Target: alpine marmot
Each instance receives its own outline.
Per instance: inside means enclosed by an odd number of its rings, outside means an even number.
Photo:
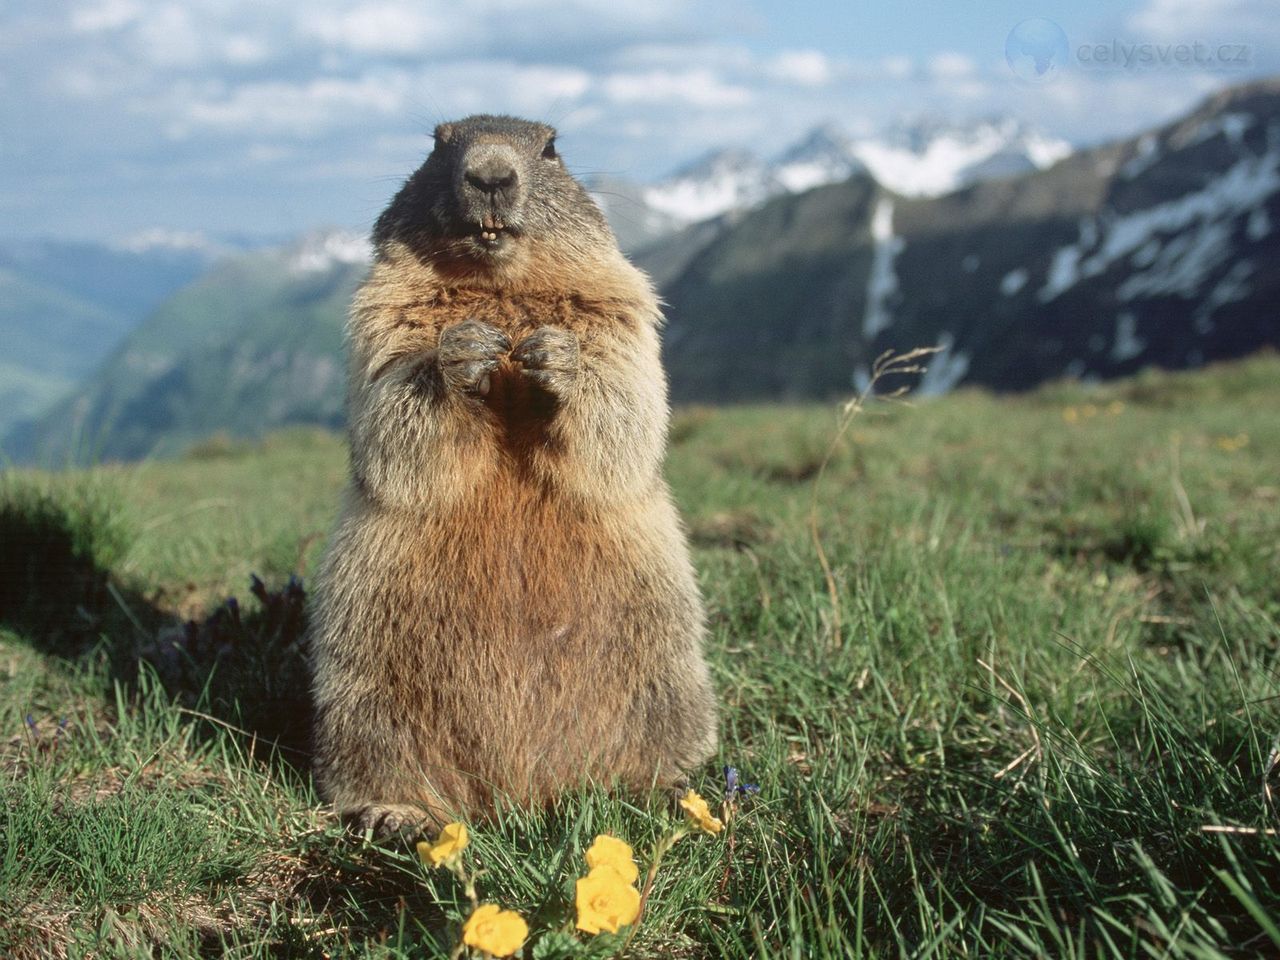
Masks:
[[[438,126],[431,154],[399,191],[374,227],[375,262],[353,305],[349,326],[350,483],[315,586],[310,632],[316,713],[316,773],[321,792],[355,827],[384,835],[460,815],[483,815],[500,798],[536,804],[589,781],[669,788],[714,753],[715,705],[702,650],[703,610],[684,534],[662,473],[669,410],[659,348],[660,310],[648,279],[624,259],[600,210],[559,158],[552,127],[487,114]]]

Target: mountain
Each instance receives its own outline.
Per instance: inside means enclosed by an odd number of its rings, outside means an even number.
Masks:
[[[1064,141],[1048,137],[1023,123],[1007,117],[962,124],[936,118],[925,118],[889,129],[882,137],[850,143],[850,151],[880,184],[903,196],[940,196],[972,183],[1047,168],[1071,154],[1071,146]]]
[[[828,124],[814,128],[805,137],[782,152],[772,164],[772,177],[788,192],[796,193],[829,183],[838,182],[867,169],[865,164],[857,154],[855,145],[836,125]]]
[[[680,169],[659,183],[644,190],[643,198],[648,207],[668,216],[672,221],[685,224],[705,220],[732,210],[752,207],[784,189],[773,174],[772,167],[748,151],[739,149],[723,149],[711,153]]]
[[[1226,90],[1180,121],[1135,138],[1073,155],[1044,170],[977,183],[938,197],[901,197],[868,175],[773,200],[724,227],[713,237],[665,242],[663,295],[668,304],[667,361],[677,400],[710,401],[820,397],[847,393],[884,349],[944,345],[922,387],[936,392],[964,382],[1018,390],[1055,377],[1111,377],[1149,366],[1187,367],[1280,343],[1280,130],[1280,79]],[[690,251],[683,262],[671,262],[676,248]]]
[[[941,196],[899,194],[875,177],[870,164],[850,165],[845,178],[794,193],[784,190],[751,206],[695,222],[635,256],[654,278],[668,306],[664,353],[676,402],[710,402],[830,398],[865,383],[873,360],[886,349],[944,345],[918,388],[937,393],[968,382],[1014,391],[1057,377],[1112,377],[1153,365],[1176,368],[1242,355],[1280,339],[1280,79],[1225,90],[1176,123],[1118,142],[1073,154],[1047,167],[972,183]],[[364,238],[330,230],[289,247],[231,256],[161,305],[72,398],[7,436],[5,454],[125,458],[174,450],[217,430],[250,437],[286,423],[338,424],[342,413],[341,323],[370,251]],[[847,154],[837,131],[827,129],[783,156],[769,175],[794,182]],[[737,177],[758,168],[739,154],[686,169],[689,184],[702,172]],[[904,151],[947,141],[936,127],[901,133]],[[993,164],[1004,155],[988,151],[982,163]]]
[[[365,238],[340,231],[321,231],[285,248],[232,255],[168,300],[129,334],[111,357],[79,390],[33,421],[19,425],[6,440],[5,452],[17,458],[59,462],[64,459],[128,459],[173,451],[217,430],[248,437],[287,423],[338,424],[342,415],[342,317],[367,266],[370,250]]]
[[[625,251],[633,251],[647,246],[659,239],[675,234],[686,222],[676,219],[645,203],[645,186],[620,178],[596,175],[589,183],[589,192],[608,220],[620,247]]]
[[[623,250],[637,250],[664,239],[677,228],[751,210],[777,195],[801,192],[846,179],[857,173],[868,173],[880,184],[904,196],[937,196],[973,182],[1045,168],[1069,155],[1071,146],[1010,118],[983,119],[969,124],[925,118],[891,127],[879,136],[852,139],[833,123],[819,126],[769,160],[739,148],[712,151],[650,186],[638,186],[612,177],[593,188],[616,229]]]
[[[128,332],[165,299],[207,269],[215,252],[211,248],[162,244],[159,236],[136,238],[118,245],[38,239],[0,241],[0,341],[6,345],[0,361],[0,433],[19,420],[33,415],[64,394],[93,369]]]

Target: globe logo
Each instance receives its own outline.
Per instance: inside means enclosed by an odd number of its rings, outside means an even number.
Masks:
[[[1066,65],[1069,55],[1068,42],[1064,31],[1053,21],[1042,18],[1031,18],[1020,22],[1013,27],[1005,41],[1005,57],[1010,68],[1019,78],[1029,83],[1042,84],[1056,77]]]

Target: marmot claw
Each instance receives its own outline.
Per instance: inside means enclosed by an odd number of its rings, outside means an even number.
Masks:
[[[432,821],[426,811],[416,806],[404,804],[371,804],[342,813],[341,818],[349,830],[357,835],[371,835],[374,840],[386,840],[398,837],[412,839],[421,834]]]
[[[578,373],[580,349],[577,335],[567,330],[550,325],[539,328],[517,345],[512,353],[512,358],[522,365],[522,374],[552,393],[563,394],[574,381]]]
[[[451,388],[483,397],[489,392],[490,375],[511,348],[510,340],[503,332],[492,326],[476,320],[468,320],[449,327],[441,332],[438,349],[438,360],[442,376]]]

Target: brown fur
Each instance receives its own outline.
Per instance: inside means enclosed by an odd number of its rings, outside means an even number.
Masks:
[[[685,539],[661,472],[668,412],[658,339],[659,310],[647,279],[624,260],[598,214],[584,219],[580,206],[586,196],[566,174],[541,187],[552,228],[518,237],[514,253],[496,264],[455,255],[456,241],[424,229],[395,202],[379,224],[376,265],[356,299],[350,322],[349,416],[353,476],[317,582],[311,632],[317,717],[317,775],[322,792],[346,817],[381,832],[453,815],[489,812],[498,797],[540,803],[591,778],[639,788],[672,783],[709,757],[715,746],[713,698],[701,653],[703,613]],[[492,371],[483,397],[456,390],[439,357],[442,333],[474,319],[505,333],[513,346]],[[534,332],[577,349],[553,355],[552,373],[539,374],[528,354]],[[561,243],[554,215],[558,203],[577,233]],[[529,176],[560,177],[537,166]]]

